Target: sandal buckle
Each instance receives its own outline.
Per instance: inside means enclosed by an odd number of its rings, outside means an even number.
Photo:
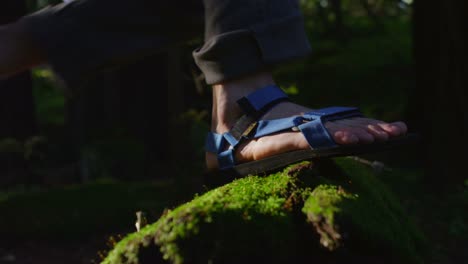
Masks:
[[[256,127],[257,127],[258,123],[259,122],[254,122],[250,124],[243,133],[242,136],[243,137],[247,138]]]

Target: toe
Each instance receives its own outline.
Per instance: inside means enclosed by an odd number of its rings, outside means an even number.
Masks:
[[[404,122],[398,121],[399,122],[395,122],[391,123],[391,125],[398,128],[401,135],[402,134],[406,134],[408,129],[407,130],[407,126]]]
[[[407,132],[407,128],[405,123],[401,122],[397,122],[389,123],[383,121],[365,118],[362,118],[361,121],[373,126],[375,129],[379,129],[382,132],[386,133],[388,137],[392,137],[402,135],[406,133]]]
[[[388,134],[388,133],[375,123],[372,119],[358,118],[352,118],[354,119],[350,119],[358,125],[363,129],[364,129],[369,133],[378,141],[383,141],[388,140],[389,135]]]
[[[376,140],[380,141],[384,141],[388,140],[388,134],[382,129],[379,126],[371,124],[367,124],[366,126],[366,130],[373,135]]]
[[[339,144],[355,144],[359,142],[359,138],[353,133],[349,131],[343,130],[339,130],[332,134],[332,137],[333,135],[335,141]]]
[[[396,123],[388,123],[381,121],[376,121],[375,125],[381,128],[391,136],[398,136],[404,133],[403,131],[404,127],[401,126],[403,125]]]
[[[373,135],[367,131],[365,127],[363,129],[363,127],[352,120],[340,120],[338,121],[334,121],[335,124],[342,127],[343,128],[345,128],[358,137],[360,143],[364,143],[366,144],[374,142],[374,138],[375,139]]]
[[[348,128],[346,127],[340,126],[332,122],[327,122],[325,125],[327,129],[332,136],[336,143],[341,144],[357,144],[359,141],[359,137],[352,131]]]

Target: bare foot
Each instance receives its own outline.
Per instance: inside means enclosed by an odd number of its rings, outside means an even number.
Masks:
[[[325,126],[332,137],[337,144],[345,145],[356,144],[369,144],[375,141],[385,141],[391,138],[405,134],[407,130],[406,124],[402,122],[396,122],[390,123],[368,118],[355,117],[336,121],[326,122]],[[236,163],[241,163],[263,159],[267,157],[291,151],[310,148],[309,144],[301,132],[290,131],[266,136],[246,142],[237,147],[235,154]],[[229,131],[234,122],[240,117],[242,113],[237,107],[233,98],[237,99],[245,95],[249,89],[245,89],[252,80],[241,83],[243,90],[239,89],[234,89],[230,86],[214,86],[212,131],[216,133],[221,134]],[[312,110],[312,109],[289,102],[284,102],[277,105],[260,119],[267,120],[301,115]],[[206,157],[207,169],[214,169],[218,168],[217,154],[207,153]],[[262,77],[266,85],[270,84],[272,81],[267,75]],[[260,87],[257,81],[253,86]]]

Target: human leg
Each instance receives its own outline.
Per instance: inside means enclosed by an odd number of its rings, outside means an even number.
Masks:
[[[21,25],[22,34],[28,36],[32,45],[44,55],[40,63],[48,63],[59,77],[70,87],[78,87],[85,81],[102,70],[112,68],[135,61],[146,56],[165,51],[168,46],[189,40],[203,34],[203,3],[199,0],[187,0],[182,7],[177,1],[128,0],[80,0],[45,8],[33,14],[24,17],[13,25]],[[0,60],[0,69],[3,64]]]
[[[206,42],[202,48],[194,52],[194,56],[198,64],[207,77],[208,83],[212,84],[213,92],[212,131],[219,135],[229,132],[243,113],[236,101],[266,86],[276,84],[269,69],[276,64],[284,63],[290,59],[303,56],[308,53],[309,47],[303,28],[299,10],[296,1],[262,1],[236,2],[237,5],[243,5],[247,8],[231,8],[227,21],[222,20],[226,14],[219,3],[228,1],[215,1],[216,3],[206,0],[205,5],[207,17]],[[383,141],[405,134],[407,129],[405,124],[401,122],[388,123],[362,117],[353,117],[348,119],[326,122],[325,126],[334,141],[339,145],[369,144],[375,141]],[[244,141],[234,147],[234,156],[235,164],[258,160],[296,150],[311,148],[303,134],[296,131],[281,131],[283,132]],[[302,114],[312,109],[289,102],[281,102],[274,107],[260,118],[264,120],[288,117]],[[219,153],[206,152],[207,165],[209,169],[219,168]],[[232,19],[236,16],[235,12],[239,12],[244,19]],[[227,150],[231,142],[224,144],[227,149],[221,150]]]

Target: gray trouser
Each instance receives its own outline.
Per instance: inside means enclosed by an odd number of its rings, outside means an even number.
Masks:
[[[100,70],[127,62],[162,51],[169,46],[204,35],[204,43],[192,53],[195,61],[204,74],[208,84],[213,84],[261,71],[288,60],[304,56],[311,50],[303,26],[303,20],[296,0],[186,0],[182,1],[134,0],[77,0],[70,3],[46,8],[23,18],[34,40],[46,53],[49,63],[60,77],[67,83],[80,82]]]

